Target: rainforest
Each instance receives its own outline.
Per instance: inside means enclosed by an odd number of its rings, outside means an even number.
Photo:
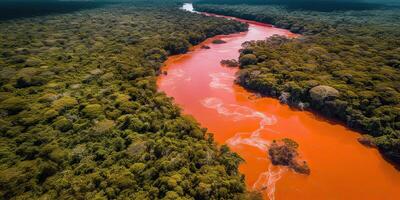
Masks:
[[[195,199],[235,199],[239,200],[284,199],[399,199],[400,186],[400,5],[396,1],[360,0],[196,0],[192,1],[178,0],[5,0],[0,2],[0,199]]]

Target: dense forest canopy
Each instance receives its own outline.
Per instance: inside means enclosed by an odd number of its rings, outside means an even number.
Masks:
[[[192,199],[246,199],[244,178],[238,171],[238,166],[243,160],[225,146],[216,146],[212,137],[191,118],[181,115],[180,109],[172,104],[172,100],[157,91],[155,80],[161,65],[169,55],[183,53],[190,47],[214,35],[231,33],[246,30],[248,25],[229,20],[193,14],[179,10],[174,6],[140,5],[136,3],[81,10],[64,14],[57,14],[28,18],[0,21],[0,199]]]
[[[240,5],[276,5],[283,6],[288,9],[303,10],[327,11],[342,10],[367,10],[380,8],[388,6],[393,2],[384,0],[383,1],[375,0],[365,1],[367,0],[201,0],[197,3],[204,4],[217,4]]]
[[[61,2],[57,1],[41,1],[36,1],[0,1],[0,20],[28,17],[46,15],[54,13],[56,14],[65,13],[87,9],[96,8],[101,7],[106,5],[106,2],[93,2],[89,1],[73,2],[65,1]]]
[[[0,0],[0,20],[19,18],[25,17],[40,16],[52,14],[56,14],[65,13],[82,10],[95,8],[104,7],[115,4],[135,4],[135,6],[156,5],[160,7],[169,7],[173,5],[177,7],[181,5],[184,0]]]
[[[237,82],[244,87],[262,94],[279,98],[281,101],[303,109],[310,108],[323,114],[346,123],[350,127],[371,135],[373,141],[386,156],[396,163],[400,163],[400,13],[400,9],[396,7],[361,11],[348,11],[322,12],[306,10],[288,10],[280,6],[265,5],[261,6],[243,5],[225,5],[195,4],[197,10],[255,20],[275,25],[303,35],[293,39],[276,36],[262,41],[252,41],[244,44],[240,59],[241,69],[238,75]]]

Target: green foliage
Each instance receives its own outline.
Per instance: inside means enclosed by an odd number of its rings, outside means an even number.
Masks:
[[[18,88],[22,88],[37,85],[43,85],[45,81],[44,77],[40,76],[39,72],[41,71],[37,68],[31,67],[27,67],[18,71],[16,77],[16,82],[15,87]],[[38,65],[30,64],[27,66],[36,66]],[[33,62],[34,61],[27,60],[26,63],[31,62]]]
[[[61,131],[67,131],[72,128],[72,123],[66,118],[62,116],[58,117],[52,125],[55,127],[53,128],[59,129]]]
[[[1,102],[0,106],[0,110],[1,109],[8,111],[9,114],[15,114],[27,108],[27,101],[25,100],[21,97],[11,97]]]
[[[329,86],[320,85],[314,87],[309,90],[311,100],[316,101],[314,102],[322,103],[325,101],[332,100],[339,96],[339,92],[334,88]],[[292,91],[291,93],[293,93]]]
[[[284,7],[291,10],[312,10],[324,12],[343,10],[370,10],[379,8],[383,6],[387,3],[394,3],[394,1],[388,0],[366,0],[368,1],[360,0],[199,0],[198,3],[209,4],[220,4],[239,5],[243,4],[254,5],[276,5]]]
[[[375,137],[375,141],[381,152],[396,163],[400,163],[399,145],[400,141],[400,69],[398,64],[400,52],[400,32],[399,9],[395,7],[391,8],[364,11],[320,12],[301,10],[287,10],[279,6],[217,5],[197,5],[195,9],[208,12],[239,17],[273,24],[278,27],[285,28],[303,35],[293,39],[277,36],[270,37],[266,40],[249,42],[244,43],[241,52],[241,68],[237,82],[246,88],[267,95],[279,98],[283,102],[303,109],[310,108],[321,113],[326,116],[337,119],[345,123],[350,127],[362,131]],[[252,54],[250,62],[248,56]]]
[[[97,104],[90,104],[86,106],[85,107],[82,111],[84,115],[88,118],[97,118],[101,115],[103,114],[103,109],[101,105]]]
[[[284,139],[277,141],[274,140],[272,144],[270,146],[268,150],[268,153],[270,158],[273,165],[280,165],[287,166],[297,172],[300,173],[304,174],[309,175],[311,171],[306,161],[302,161],[298,158],[298,154],[297,149],[299,145],[294,141],[288,138],[284,138]]]
[[[253,54],[245,54],[241,56],[239,60],[241,66],[243,66],[257,64],[257,57]]]
[[[225,41],[220,39],[216,39],[211,42],[214,44],[223,44],[227,42]]]
[[[76,12],[4,21],[0,25],[0,199],[191,199],[198,198],[217,199],[232,199],[240,197],[245,191],[244,182],[237,169],[241,159],[230,151],[221,153],[213,141],[204,138],[205,132],[193,119],[181,116],[180,111],[165,94],[157,92],[155,77],[168,55],[186,52],[189,47],[217,34],[227,34],[245,30],[247,25],[230,20],[193,14],[180,10],[168,1],[158,1],[159,6],[145,2],[82,10]]]
[[[65,109],[70,108],[78,104],[78,103],[75,98],[67,96],[66,96],[64,97],[63,97],[54,101],[52,104],[52,108],[58,111],[61,111]]]
[[[234,59],[228,59],[226,60],[221,60],[220,64],[221,62],[221,66],[222,65],[229,67],[237,67],[239,66],[239,62]]]
[[[164,49],[168,51],[171,54],[178,54],[187,52],[190,46],[190,44],[187,40],[182,38],[183,37],[172,37],[168,38],[166,43],[164,47]]]
[[[114,121],[106,119],[104,120],[102,120],[98,122],[94,125],[94,128],[93,128],[96,133],[103,133],[111,131],[113,129],[115,125]]]
[[[54,117],[58,116],[59,113],[57,111],[53,109],[49,109],[42,115],[44,115],[43,117],[48,120],[51,119],[56,118]]]
[[[283,137],[282,142],[286,143],[284,144],[292,148],[297,149],[299,146],[297,142],[289,138],[284,138]]]

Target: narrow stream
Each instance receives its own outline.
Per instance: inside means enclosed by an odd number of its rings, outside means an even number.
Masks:
[[[253,94],[234,84],[235,74],[239,69],[220,66],[220,61],[224,59],[237,59],[243,42],[253,40],[261,40],[276,34],[290,37],[294,35],[286,30],[273,27],[265,24],[229,17],[229,18],[249,23],[249,31],[230,35],[216,36],[205,41],[184,55],[172,56],[166,62],[162,70],[167,71],[168,75],[160,75],[158,82],[159,90],[174,98],[176,103],[183,108],[184,113],[191,115],[212,133],[219,144],[228,144],[232,150],[238,153],[246,162],[240,166],[240,171],[245,174],[247,187],[251,190],[261,190],[265,199],[399,199],[400,185],[400,173],[390,164],[384,160],[377,150],[365,147],[357,142],[359,134],[341,125],[335,124],[321,118],[309,112],[293,110],[286,105],[280,104],[278,100],[270,98],[257,98]],[[311,172],[309,176],[296,173],[285,167],[278,167],[271,164],[267,154],[268,147],[273,139],[291,138],[300,144],[299,151],[302,158],[308,162]],[[221,39],[227,42],[223,44],[212,44],[214,39]],[[184,4],[183,9],[193,11],[191,4]],[[201,45],[207,45],[211,49],[202,49]]]

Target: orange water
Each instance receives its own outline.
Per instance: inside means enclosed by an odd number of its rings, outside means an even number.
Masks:
[[[265,199],[400,199],[400,172],[384,160],[376,149],[366,148],[357,142],[359,134],[340,125],[324,120],[309,112],[293,110],[271,98],[255,98],[253,94],[234,84],[235,74],[238,69],[224,67],[219,64],[222,59],[237,59],[242,42],[253,40],[260,40],[275,34],[293,36],[290,32],[263,24],[247,21],[250,26],[248,32],[214,37],[195,47],[187,54],[170,57],[166,62],[163,71],[168,71],[168,75],[160,75],[158,82],[159,90],[163,91],[169,96],[174,97],[176,103],[182,107],[185,113],[194,116],[201,124],[214,134],[215,140],[220,144],[227,144],[244,159],[245,163],[240,166],[240,170],[246,177],[246,183],[249,189],[262,190]],[[284,167],[277,167],[270,164],[267,153],[268,146],[273,139],[290,138],[300,143],[299,151],[303,159],[308,162],[311,172],[309,176],[298,174]],[[224,44],[212,44],[211,41],[218,38],[228,42]],[[207,45],[212,49],[201,49],[200,45]]]

